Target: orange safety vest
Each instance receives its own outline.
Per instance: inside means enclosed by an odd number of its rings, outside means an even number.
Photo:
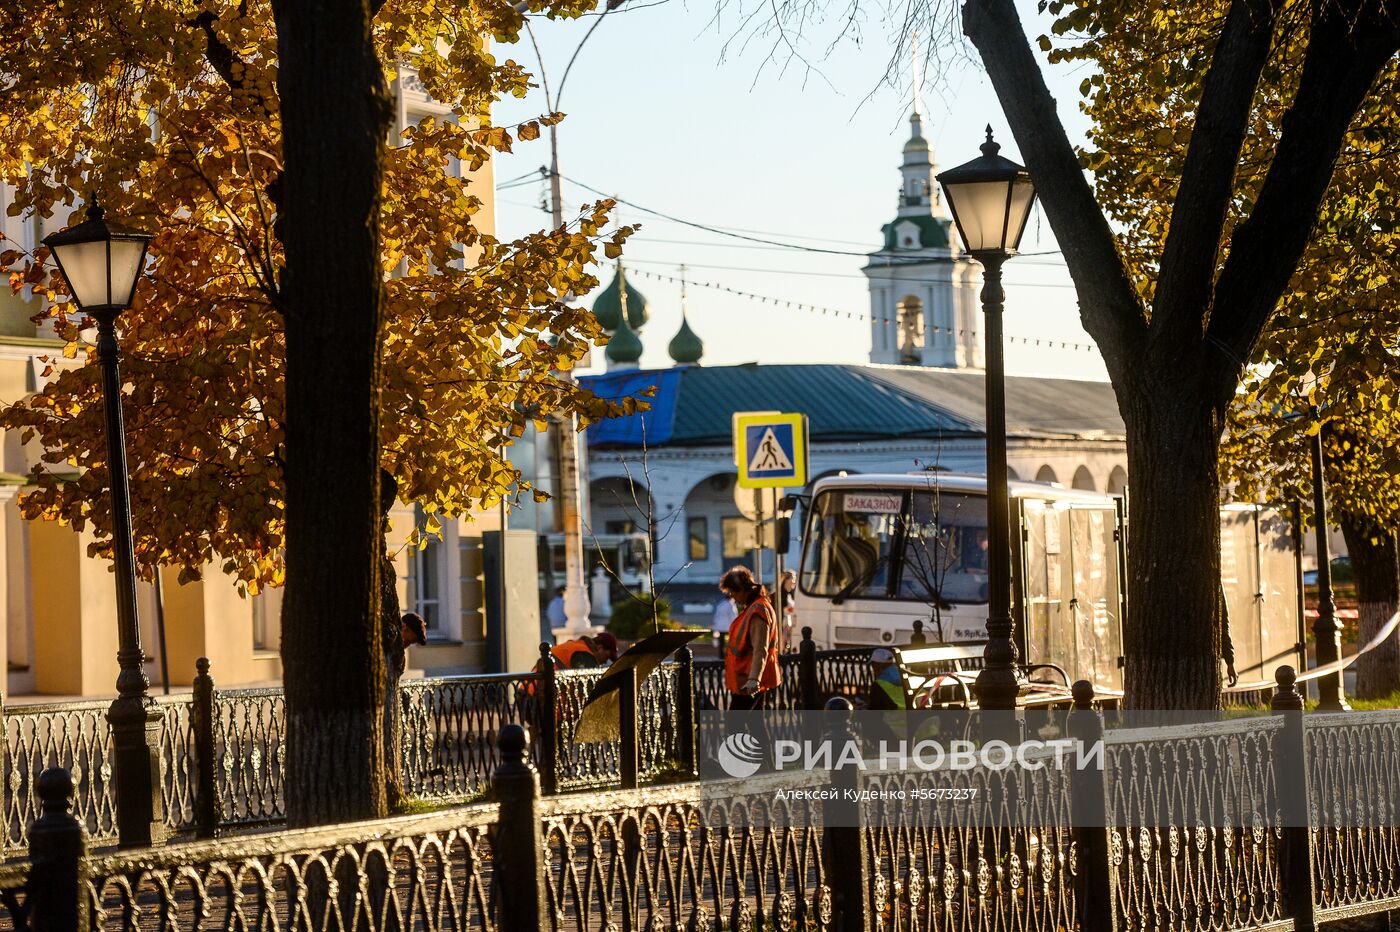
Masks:
[[[592,661],[592,656],[588,646],[582,639],[576,639],[559,644],[551,648],[551,652],[563,669],[573,669],[573,660],[579,652],[587,653]],[[589,666],[596,666],[595,662]]]
[[[749,680],[752,663],[753,648],[750,642],[750,625],[753,618],[761,610],[769,621],[764,667],[759,680],[759,693],[778,687],[780,680],[778,665],[779,647],[779,630],[768,599],[760,598],[747,607],[730,625],[725,654],[725,672],[726,686],[731,693],[738,693]]]

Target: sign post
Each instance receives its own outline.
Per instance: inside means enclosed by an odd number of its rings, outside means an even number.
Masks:
[[[808,444],[807,416],[799,413],[763,412],[736,412],[733,417],[735,460],[738,471],[738,488],[771,490],[774,503],[780,497],[784,488],[801,488],[807,484]],[[763,506],[760,494],[758,508],[756,576],[761,584],[763,579],[761,554],[765,539],[763,524],[766,518],[776,520],[776,508]],[[777,533],[773,535],[775,559],[775,588],[781,585],[781,556],[776,549]]]

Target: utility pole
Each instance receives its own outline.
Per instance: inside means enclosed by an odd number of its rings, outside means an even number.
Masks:
[[[557,431],[558,441],[553,447],[557,454],[559,517],[564,538],[566,589],[564,596],[565,627],[554,632],[558,638],[574,637],[592,630],[590,597],[585,572],[581,521],[582,493],[586,476],[586,464],[580,455],[583,439],[575,415],[571,412],[555,417],[553,427]],[[540,48],[527,18],[524,23],[539,62],[542,89],[551,112],[557,112],[563,88],[583,46],[610,12],[621,5],[621,0],[609,0],[572,54],[557,88],[551,89]],[[551,216],[553,227],[559,230],[564,224],[562,181],[559,166],[557,123],[548,126],[550,147],[550,163],[547,173],[550,186]],[[558,373],[557,377],[571,384],[577,383],[572,371]],[[523,10],[523,3],[516,8]]]

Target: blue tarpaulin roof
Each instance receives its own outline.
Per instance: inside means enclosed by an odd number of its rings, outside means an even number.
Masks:
[[[608,419],[589,427],[587,436],[591,446],[659,446],[670,442],[674,427],[677,391],[684,369],[669,369],[652,371],[634,370],[580,378],[580,383],[602,398],[616,400],[639,394],[651,387],[655,390],[648,409],[635,415]]]

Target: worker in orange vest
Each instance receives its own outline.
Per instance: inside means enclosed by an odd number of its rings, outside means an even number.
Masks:
[[[618,652],[618,643],[614,635],[605,631],[594,635],[585,635],[579,638],[561,643],[550,649],[560,669],[585,669],[605,666],[616,660]]]
[[[762,708],[768,695],[781,682],[778,664],[780,637],[778,620],[765,587],[756,581],[747,567],[738,566],[726,571],[720,582],[720,590],[735,601],[739,613],[730,627],[725,652],[725,677],[732,711],[746,711]]]

